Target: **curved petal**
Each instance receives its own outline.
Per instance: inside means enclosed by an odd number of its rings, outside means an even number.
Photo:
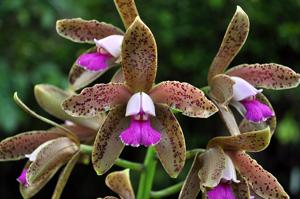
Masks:
[[[219,147],[214,147],[216,148],[211,148],[206,151],[205,153],[201,154],[199,158],[200,158],[203,163],[201,169],[200,169],[198,174],[200,179],[201,189],[205,191],[205,188],[212,188],[218,185],[223,177],[223,173],[226,167],[226,155],[223,150]]]
[[[67,124],[63,126],[68,129],[76,135],[80,141],[80,143],[85,144],[92,144],[94,140],[98,130],[96,130],[81,126],[78,125],[73,123],[66,122]],[[102,125],[104,121],[105,118],[104,117],[102,122],[99,123]],[[58,129],[61,131],[63,130]]]
[[[265,121],[258,123],[251,122],[246,119],[243,119],[239,126],[241,133],[252,131],[256,131],[270,127],[271,134],[273,134],[276,128],[277,123],[276,116],[275,114],[273,116]],[[256,98],[260,101],[265,104],[272,109],[273,113],[275,113],[274,110],[271,104],[267,98],[261,93],[260,93],[256,95]]]
[[[81,93],[77,95],[74,95],[65,100],[62,105],[65,111],[72,116],[77,117],[96,117],[99,113],[107,111],[112,109],[119,105],[127,103],[131,96],[130,92],[124,84],[112,83],[107,84],[97,84],[92,87],[87,88],[83,89]]]
[[[288,199],[289,197],[277,180],[272,174],[262,168],[257,162],[244,152],[240,151],[236,152],[227,152],[227,153],[231,158],[238,169],[241,175],[242,175],[252,188],[255,193],[262,197],[266,199],[280,198],[284,199]]]
[[[159,143],[155,147],[158,157],[164,168],[169,175],[174,178],[178,176],[182,169],[185,163],[186,153],[186,149],[184,136],[181,128],[177,120],[171,111],[167,107],[160,105],[156,105],[156,117],[151,117],[152,125],[157,131],[161,133],[161,139]]]
[[[196,198],[200,191],[200,178],[198,177],[198,173],[201,168],[202,164],[200,157],[199,159],[200,154],[197,154],[194,159],[193,163],[187,176],[182,187],[179,195],[179,199],[196,199]]]
[[[123,35],[124,33],[119,29],[110,24],[105,23],[103,22],[99,22],[95,20],[84,20],[80,18],[75,18],[71,19],[66,19],[58,20],[56,23],[56,29],[58,34],[63,37],[72,41],[82,43],[89,43],[93,44],[94,43],[94,39],[101,39],[108,36],[113,35]]]
[[[104,123],[98,133],[95,140],[94,145],[92,156],[92,160],[94,168],[98,175],[102,175],[112,167],[115,161],[121,153],[124,147],[124,145],[119,137],[120,133],[127,128],[129,124],[130,118],[125,117],[125,106],[119,106],[114,109],[110,111]]]
[[[203,92],[199,89],[187,83],[183,83],[176,81],[164,81],[154,87],[149,93],[150,96],[155,103],[159,103],[168,105],[172,108],[179,109],[183,114],[191,117],[195,117],[206,118],[217,112],[216,106],[209,100],[205,96]]]
[[[116,60],[114,57],[110,57],[112,58],[108,61],[108,67],[107,67],[104,69],[96,72],[87,70],[83,68],[77,64],[77,59],[71,68],[68,78],[70,85],[74,91],[78,90],[86,86],[95,80],[102,75],[109,69],[116,65]],[[96,52],[96,47],[93,47],[84,52],[85,53],[91,53]]]
[[[208,142],[208,147],[212,147],[219,146],[225,150],[243,150],[251,152],[258,152],[263,150],[269,145],[271,137],[270,128],[267,128],[262,130],[249,132],[233,136],[222,136],[216,137],[212,139]]]
[[[279,64],[273,63],[267,64],[245,64],[239,65],[230,69],[226,73],[231,76],[236,76],[244,79],[251,84],[256,87],[260,87],[268,89],[277,89],[275,90],[293,88],[298,86],[300,82],[300,75],[288,67]]]
[[[114,75],[111,80],[112,83],[125,83],[125,79],[124,74],[122,70],[122,68],[119,68]]]
[[[211,84],[211,88],[209,92],[209,95],[219,103],[222,104],[227,105],[232,98],[233,96],[233,86],[235,83],[230,77],[224,74],[218,74],[220,75],[216,75],[212,80]]]
[[[136,18],[132,25],[128,29],[125,34],[122,46],[122,54],[121,52],[122,59],[121,63],[127,85],[130,87],[133,92],[147,91],[150,90],[154,82],[156,76],[157,64],[157,49],[155,40],[149,28],[143,23],[139,17]]]
[[[106,114],[102,114],[98,116],[91,118],[83,118],[73,117],[68,114],[62,109],[61,105],[63,101],[72,95],[70,92],[67,92],[59,88],[49,84],[39,84],[34,87],[34,93],[37,103],[47,112],[55,117],[60,119],[64,121],[68,120],[80,125],[96,130],[98,130],[100,126],[104,120]]]
[[[19,134],[15,136],[11,137],[5,139],[0,142],[0,161],[4,161],[17,160],[24,158],[25,158],[25,154],[29,154],[33,152],[37,147],[47,141],[58,138],[64,135],[57,132],[58,128],[53,128],[47,131],[31,131]]]
[[[126,29],[131,25],[137,16],[139,16],[134,0],[114,0],[115,4],[120,15],[122,19],[124,25]]]
[[[243,177],[238,173],[240,172],[237,172],[237,176],[239,181],[239,183],[233,183],[231,184],[233,189],[233,193],[234,192],[237,199],[255,199],[250,197],[250,189],[247,183]],[[254,198],[257,199],[259,198]]]
[[[50,171],[51,170],[58,165],[64,165],[79,149],[77,145],[72,141],[68,138],[64,137],[60,138],[48,141],[45,145],[37,154],[35,159],[31,164],[28,169],[28,171],[26,177],[29,184],[29,187],[36,180],[46,172]]]
[[[60,168],[62,166],[60,165],[61,164],[57,165],[53,168],[52,169],[45,172],[36,180],[27,187],[21,184],[19,186],[20,192],[23,198],[31,198],[39,192],[49,181],[56,173]],[[28,168],[30,164],[29,160],[24,168]]]
[[[247,15],[238,5],[236,11],[230,23],[228,26],[224,37],[221,45],[218,52],[213,61],[210,67],[208,77],[209,84],[214,76],[216,75],[224,72],[233,59],[237,54],[238,53],[245,42],[247,38],[249,30],[249,20]]]
[[[77,152],[70,160],[66,165],[63,170],[60,174],[59,178],[57,183],[53,194],[51,199],[60,199],[62,193],[70,175],[79,158],[80,154],[80,152]]]
[[[126,169],[122,171],[116,171],[109,174],[107,176],[105,179],[105,184],[112,190],[120,196],[120,198],[129,199],[135,199],[135,195],[131,184],[129,173],[129,169]]]

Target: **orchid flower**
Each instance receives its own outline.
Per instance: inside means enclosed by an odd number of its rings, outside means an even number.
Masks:
[[[28,159],[27,164],[17,179],[20,184],[20,192],[24,198],[31,198],[45,186],[45,185],[61,167],[65,166],[60,176],[52,198],[59,198],[62,192],[70,174],[79,158],[79,144],[82,143],[90,144],[94,141],[96,133],[104,119],[105,115],[101,115],[87,120],[84,118],[74,118],[64,112],[61,107],[61,102],[72,94],[53,86],[45,84],[35,85],[35,97],[40,106],[46,111],[52,115],[66,122],[61,125],[55,123],[35,113],[31,110],[15,95],[14,97],[17,103],[27,112],[41,120],[55,126],[48,130],[40,130],[25,132],[9,138],[5,139],[0,142],[0,161],[8,161],[24,159]]]
[[[74,90],[78,90],[84,87],[99,77],[110,68],[120,63],[121,59],[120,52],[124,32],[118,28],[110,24],[93,20],[84,20],[80,18],[75,18],[71,19],[63,19],[57,21],[56,26],[57,33],[61,36],[74,42],[81,43],[86,43],[93,44],[94,46],[79,56],[71,68],[69,75],[69,81],[71,86]],[[129,1],[115,0],[115,4],[124,24],[126,30],[138,15],[138,12],[134,1]]]
[[[200,190],[210,199],[227,199],[250,198],[250,189],[254,191],[258,196],[268,199],[277,198],[289,198],[287,194],[274,176],[265,170],[253,159],[244,152],[258,152],[264,150],[269,144],[271,137],[271,132],[269,126],[266,129],[254,131],[232,136],[222,136],[211,139],[208,143],[206,152],[197,155],[181,190],[179,198],[187,198],[191,199],[196,198]]]
[[[249,20],[247,14],[238,6],[236,11],[228,27],[219,50],[212,63],[209,70],[208,79],[209,85],[211,88],[210,96],[218,102],[219,106],[227,106],[228,103],[232,105],[250,122],[261,123],[274,116],[275,114],[271,107],[261,102],[257,97],[257,95],[262,93],[262,89],[256,89],[256,87],[278,90],[279,89],[287,89],[295,87],[299,85],[300,76],[291,69],[285,66],[273,63],[267,64],[244,64],[234,67],[227,71],[225,71],[228,66],[239,51],[243,45],[248,35],[249,29]]]
[[[157,52],[155,40],[149,28],[137,17],[130,27],[127,30],[124,36],[121,53],[122,59],[121,65],[125,81],[125,83],[120,83],[98,84],[92,87],[83,89],[79,95],[74,95],[63,102],[63,108],[69,114],[75,117],[93,117],[102,112],[109,111],[107,118],[99,131],[94,144],[94,150],[92,155],[92,159],[95,170],[101,175],[110,168],[118,157],[123,149],[124,145],[130,145],[136,147],[141,145],[146,146],[155,145],[158,156],[168,173],[172,176],[177,176],[184,164],[185,156],[185,143],[181,128],[175,117],[170,110],[170,108],[175,108],[181,111],[185,115],[192,117],[200,117],[204,118],[208,117],[217,111],[213,103],[207,99],[202,91],[187,83],[182,83],[175,81],[165,81],[153,87],[157,68]]]

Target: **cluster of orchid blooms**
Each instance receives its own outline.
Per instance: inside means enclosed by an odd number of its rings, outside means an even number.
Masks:
[[[166,81],[156,84],[155,80],[157,68],[157,49],[155,40],[150,30],[140,18],[133,0],[115,0],[116,6],[126,29],[125,33],[112,25],[94,20],[72,19],[57,20],[56,28],[59,35],[78,43],[89,43],[94,46],[78,57],[71,69],[69,75],[70,89],[63,90],[51,85],[45,84],[36,85],[34,91],[37,102],[45,111],[63,121],[61,125],[42,117],[28,108],[15,93],[14,100],[26,111],[39,119],[52,125],[51,129],[26,132],[0,141],[0,161],[29,159],[18,179],[21,193],[24,198],[32,198],[62,167],[52,199],[59,198],[74,166],[78,163],[90,160],[88,155],[81,150],[85,146],[93,146],[91,160],[97,174],[101,175],[107,172],[117,161],[125,145],[136,147],[143,146],[155,149],[157,157],[168,174],[174,178],[179,175],[186,161],[186,148],[183,132],[174,114],[178,112],[190,117],[207,118],[219,111],[231,135],[212,138],[208,143],[206,149],[195,154],[194,162],[180,190],[179,199],[194,199],[201,192],[203,198],[213,199],[290,198],[273,175],[266,171],[245,152],[258,152],[264,150],[268,145],[276,127],[276,119],[274,110],[260,88],[279,90],[298,87],[300,75],[289,68],[275,63],[265,64],[244,64],[225,70],[244,44],[249,32],[249,19],[245,12],[238,7],[228,27],[219,50],[210,67],[208,75],[208,85],[204,92],[191,84],[174,81]],[[106,184],[123,199],[134,199],[135,195],[129,177],[129,168],[122,171],[110,173],[106,178]],[[109,83],[100,83],[90,87],[85,87],[109,69],[121,65]],[[239,126],[230,107],[236,108],[243,118]],[[137,198],[149,198],[149,195],[142,195]],[[116,197],[107,195],[107,199]]]

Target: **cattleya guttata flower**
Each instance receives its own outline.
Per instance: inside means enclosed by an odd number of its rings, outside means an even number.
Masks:
[[[201,190],[205,198],[212,199],[228,199],[251,198],[250,196],[251,190],[259,196],[266,199],[281,198],[289,198],[285,191],[274,176],[265,170],[253,159],[247,154],[244,152],[258,152],[264,150],[269,144],[271,137],[271,132],[269,126],[266,129],[244,133],[239,135],[215,137],[208,142],[207,149],[204,153],[199,153],[195,158],[193,164],[182,188],[179,198],[187,198],[191,199],[196,198]]]
[[[47,130],[40,130],[28,131],[5,139],[0,142],[0,161],[10,161],[24,159],[28,159],[26,164],[20,175],[17,179],[20,183],[20,192],[24,198],[31,198],[41,190],[60,168],[64,166],[64,168],[60,174],[52,199],[59,198],[74,167],[80,157],[80,143],[91,144],[94,140],[97,131],[105,115],[100,115],[88,120],[84,118],[75,118],[67,114],[61,109],[61,102],[72,94],[53,86],[45,84],[35,85],[35,96],[37,101],[42,108],[52,115],[67,122],[60,125],[37,114],[31,110],[20,100],[16,94],[14,97],[18,105],[35,117],[55,126]]]
[[[206,98],[201,90],[187,83],[182,83],[175,81],[166,81],[153,86],[155,80],[157,67],[157,52],[155,40],[149,28],[143,23],[138,16],[127,30],[124,36],[121,53],[122,60],[121,64],[125,82],[121,83],[95,84],[95,86],[83,89],[81,93],[73,96],[63,102],[63,109],[69,114],[75,117],[93,117],[102,112],[110,111],[95,140],[92,158],[95,170],[100,174],[108,170],[113,164],[115,160],[120,154],[124,145],[138,146],[142,145],[146,146],[155,145],[158,156],[168,173],[172,176],[176,176],[182,168],[185,158],[185,143],[181,128],[172,112],[169,108],[175,108],[181,111],[185,115],[192,117],[206,118],[216,112],[217,110],[213,103]]]
[[[100,22],[96,20],[84,20],[80,18],[75,18],[71,19],[63,19],[57,21],[56,26],[57,33],[61,36],[74,42],[93,44],[94,46],[79,56],[71,68],[69,75],[69,82],[73,90],[78,90],[84,87],[99,77],[110,68],[120,63],[121,59],[121,46],[123,39],[124,32],[120,29],[110,24],[104,22]],[[134,1],[114,0],[115,4],[123,21],[125,28],[128,28],[138,14]]]
[[[275,116],[273,109],[267,104],[261,102],[258,95],[262,96],[262,89],[256,89],[255,87],[278,90],[293,88],[299,85],[300,76],[291,69],[285,66],[274,63],[264,64],[244,64],[236,66],[226,71],[228,66],[244,44],[249,32],[249,20],[247,14],[238,6],[236,11],[228,27],[219,50],[210,67],[208,75],[208,82],[211,89],[210,91],[210,95],[216,102],[225,120],[226,111],[228,112],[228,104],[233,106],[244,116],[247,121],[254,123],[262,123]],[[231,121],[226,124],[230,125]]]

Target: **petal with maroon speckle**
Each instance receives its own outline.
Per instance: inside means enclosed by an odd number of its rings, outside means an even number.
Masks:
[[[94,143],[94,147],[92,155],[92,160],[94,168],[98,175],[102,175],[111,168],[121,153],[124,147],[124,145],[119,137],[121,132],[125,130],[128,126],[130,121],[130,117],[125,117],[125,106],[119,106],[109,112],[105,121],[97,135]]]
[[[155,40],[153,35],[148,27],[143,23],[138,16],[133,23],[128,29],[125,34],[122,46],[122,50],[121,57],[122,55],[122,60],[121,64],[125,79],[127,84],[133,92],[139,92],[143,91],[145,92],[151,89],[154,82],[156,76],[157,64],[157,49]]]
[[[298,74],[290,68],[279,64],[273,63],[266,64],[245,64],[239,65],[230,69],[226,73],[231,76],[236,76],[244,79],[251,84],[256,87],[260,87],[268,89],[276,89],[274,90],[294,88],[298,86],[300,82],[300,75]]]
[[[220,75],[217,75],[212,79],[210,93],[209,91],[209,95],[219,103],[222,104],[227,105],[230,100],[232,99],[233,95],[233,86],[235,83],[229,76],[222,74],[218,74]]]
[[[95,20],[84,20],[80,18],[75,18],[71,19],[66,19],[58,20],[56,23],[56,29],[58,34],[63,37],[72,41],[82,43],[89,43],[93,44],[94,43],[94,39],[101,39],[108,36],[113,35],[123,35],[124,33],[118,28],[113,26],[113,25],[102,22],[99,22]]]
[[[164,104],[169,106],[172,108],[180,110],[183,114],[191,117],[195,117],[206,118],[217,112],[216,106],[209,100],[205,96],[203,92],[199,89],[187,83],[183,83],[176,81],[166,81],[160,83],[153,88],[149,93],[150,96],[155,103]]]
[[[139,16],[134,0],[114,0],[115,4],[124,24],[125,28],[128,28],[133,22],[137,16]]]
[[[161,105],[156,105],[156,117],[151,117],[152,123],[152,127],[156,129],[157,131],[161,133],[161,139],[159,143],[155,147],[158,157],[164,168],[169,175],[174,178],[178,176],[182,169],[185,163],[186,154],[186,149],[184,136],[181,128],[176,118],[173,114],[168,107]]]
[[[288,199],[289,197],[277,180],[272,174],[262,168],[257,162],[244,152],[240,151],[235,152],[231,151],[233,152],[227,152],[227,153],[231,158],[240,173],[245,179],[249,184],[255,193],[262,197],[266,199],[273,199],[275,198]]]
[[[97,84],[92,87],[84,88],[81,93],[77,95],[74,95],[65,100],[62,105],[65,111],[72,116],[77,117],[93,117],[98,115],[99,113],[107,111],[112,109],[119,105],[126,104],[131,96],[130,92],[124,84],[114,83],[107,84]]]
[[[249,20],[247,15],[238,5],[236,11],[230,23],[228,26],[224,37],[218,52],[213,61],[210,67],[208,76],[209,84],[214,76],[216,75],[224,72],[233,59],[237,54],[238,53],[245,42],[247,38],[249,30]]]

